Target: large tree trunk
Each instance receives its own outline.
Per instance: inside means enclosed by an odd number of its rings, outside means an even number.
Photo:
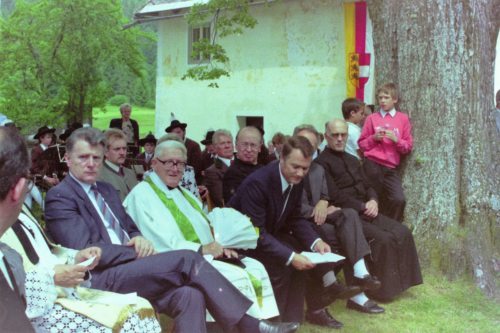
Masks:
[[[473,276],[481,289],[490,296],[499,296],[496,284],[498,261],[499,219],[498,202],[499,140],[492,116],[494,89],[493,69],[496,38],[499,26],[497,0],[444,0],[426,1],[404,0],[368,0],[369,11],[373,22],[376,76],[377,83],[394,82],[400,86],[401,110],[408,110],[413,126],[415,149],[403,165],[405,191],[407,198],[405,220],[413,225],[423,265],[443,272],[452,278],[466,274]]]

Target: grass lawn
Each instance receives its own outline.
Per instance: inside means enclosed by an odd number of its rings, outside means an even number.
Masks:
[[[154,109],[136,106],[133,105],[131,118],[136,120],[139,124],[140,138],[145,137],[150,131],[154,133],[155,111]],[[93,112],[93,126],[99,129],[104,130],[109,128],[109,124],[111,119],[121,117],[118,106],[107,105],[104,109],[99,108],[95,108]]]
[[[381,304],[386,310],[385,314],[373,315],[364,314],[345,308],[345,301],[337,301],[330,308],[332,315],[337,319],[344,323],[343,332],[370,332],[374,333],[391,332],[416,332],[500,332],[500,305],[491,300],[487,299],[475,288],[471,282],[463,280],[451,283],[445,279],[431,274],[424,274],[424,284],[410,289],[401,295],[391,303]],[[298,332],[305,333],[313,333],[332,332],[333,330],[325,329],[310,325],[304,324]]]
[[[334,332],[355,333],[467,333],[489,333],[500,332],[500,305],[486,298],[475,288],[471,282],[463,280],[451,283],[445,279],[431,274],[424,274],[424,284],[410,289],[388,304],[379,304],[385,308],[386,312],[378,315],[369,315],[345,309],[345,301],[337,301],[330,307],[330,311],[334,317],[344,323],[344,327],[339,330],[324,328],[303,323],[297,333],[330,333]],[[161,322],[165,332],[170,332],[173,320],[161,315]],[[212,333],[222,333],[221,329],[212,327],[208,331]]]

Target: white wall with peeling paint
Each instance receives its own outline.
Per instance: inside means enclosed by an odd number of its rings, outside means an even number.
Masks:
[[[237,116],[263,116],[267,141],[277,130],[289,135],[297,124],[311,123],[322,131],[324,122],[334,117],[341,117],[340,105],[346,94],[345,69],[344,14],[341,0],[312,0],[307,1],[280,1],[267,6],[256,6],[251,8],[251,13],[258,21],[257,26],[241,35],[228,37],[221,41],[231,60],[230,69],[231,77],[218,80],[219,88],[208,88],[207,83],[180,79],[188,67],[188,26],[185,18],[175,18],[158,22],[158,64],[156,110],[156,135],[162,135],[170,122],[170,113],[174,112],[178,119],[188,123],[187,136],[200,142],[207,129],[227,128],[235,134],[239,127]]]

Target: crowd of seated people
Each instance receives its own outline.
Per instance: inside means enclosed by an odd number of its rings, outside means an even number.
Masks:
[[[202,143],[207,148],[202,152],[198,143],[186,137],[187,124],[173,118],[164,135],[157,138],[151,133],[140,139],[138,122],[131,118],[131,105],[120,106],[121,118],[112,120],[109,129],[102,131],[76,123],[69,126],[57,139],[53,128],[41,126],[34,137],[40,142],[28,152],[16,126],[0,126],[0,176],[2,181],[0,196],[0,240],[2,299],[14,305],[8,309],[0,306],[2,326],[25,331],[80,332],[92,331],[151,332],[162,331],[155,315],[161,313],[173,318],[173,332],[205,332],[209,321],[215,322],[225,331],[254,332],[295,332],[304,319],[311,324],[338,329],[344,325],[334,318],[327,308],[336,300],[345,299],[347,309],[372,314],[385,312],[379,302],[389,302],[409,288],[423,282],[412,232],[404,225],[404,196],[397,170],[401,155],[409,153],[412,147],[411,128],[407,115],[396,110],[398,97],[396,87],[386,83],[376,92],[381,108],[366,118],[366,106],[357,99],[347,99],[342,105],[343,119],[331,119],[325,125],[324,134],[309,124],[298,125],[293,133],[275,133],[271,148],[262,156],[264,144],[262,129],[247,125],[234,134],[226,129],[208,130]],[[40,203],[45,221],[43,227],[31,211],[27,196],[36,186],[46,193]],[[337,262],[317,263],[309,256],[310,252],[339,254],[346,258]],[[222,218],[249,227],[244,231],[230,226],[215,228]],[[342,268],[346,284],[340,283],[336,277]],[[52,147],[56,153],[44,153]]]

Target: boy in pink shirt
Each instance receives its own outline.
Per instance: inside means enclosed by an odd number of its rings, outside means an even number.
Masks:
[[[363,152],[365,159],[363,166],[366,177],[381,198],[381,211],[385,215],[402,222],[405,204],[406,203],[400,177],[397,171],[400,161],[400,157],[409,153],[413,147],[413,139],[411,133],[411,125],[407,115],[394,109],[399,98],[396,85],[388,82],[377,89],[377,97],[380,108],[378,112],[372,114],[366,118],[358,143],[359,147]]]

